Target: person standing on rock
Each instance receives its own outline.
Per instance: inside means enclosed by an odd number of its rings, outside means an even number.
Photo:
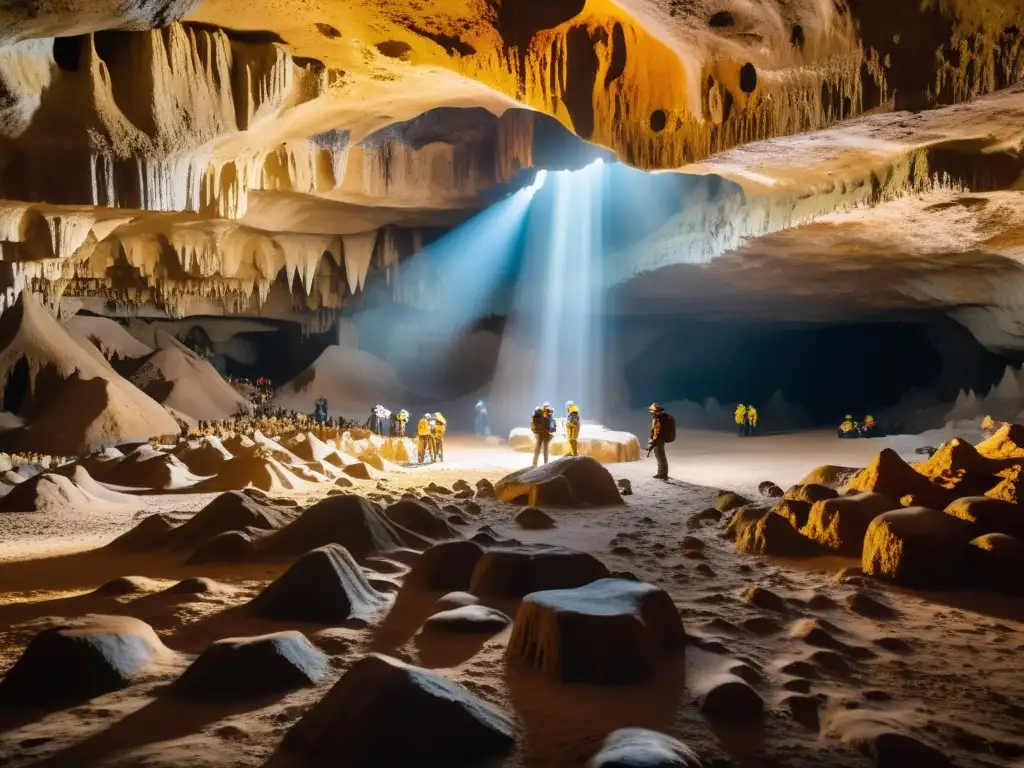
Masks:
[[[541,451],[543,451],[544,463],[548,463],[549,457],[549,446],[555,429],[552,409],[549,403],[545,403],[536,409],[531,421],[531,430],[535,437],[535,447],[533,459],[533,467],[537,467]]]
[[[418,459],[420,464],[423,464],[426,456],[430,451],[432,439],[431,434],[430,414],[425,414],[419,421],[417,426],[418,446]]]
[[[580,414],[578,406],[571,401],[567,402],[567,417],[565,423],[566,436],[569,443],[571,456],[579,456],[578,444],[581,424]]]
[[[665,444],[675,441],[675,422],[674,417],[667,413],[659,403],[653,403],[649,409],[652,416],[649,450],[654,452],[657,463],[657,472],[654,479],[668,480],[668,465]]]

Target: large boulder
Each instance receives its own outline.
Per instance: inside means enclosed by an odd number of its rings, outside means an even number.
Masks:
[[[810,483],[792,486],[783,495],[784,500],[802,501],[811,504],[838,496],[838,492],[833,488],[820,484]]]
[[[729,518],[722,537],[735,542],[745,532],[747,528],[754,525],[771,512],[767,506],[749,505],[736,509]]]
[[[777,514],[771,513],[763,516],[755,523],[742,529],[735,542],[735,550],[751,554],[784,557],[802,557],[820,554],[820,547],[814,542],[803,535],[792,526],[789,520]]]
[[[687,639],[678,611],[665,591],[653,585],[623,579],[605,578],[578,588],[534,592],[526,596],[520,605],[507,650],[509,662],[526,664],[559,681],[603,684],[629,682],[647,678],[666,655],[684,645]]]
[[[640,728],[622,728],[611,733],[606,737],[599,752],[592,756],[586,764],[586,768],[703,768],[702,764],[694,751],[680,741],[661,733]]]
[[[856,468],[833,465],[822,465],[812,470],[797,485],[819,485],[838,490],[846,487],[851,478],[862,470]]]
[[[775,514],[782,517],[788,521],[793,528],[798,530],[804,527],[808,520],[813,502],[800,499],[784,499],[773,506],[770,510]]]
[[[182,525],[176,528],[167,538],[168,545],[182,549],[194,548],[222,533],[249,528],[268,530],[280,529],[293,519],[295,513],[274,506],[262,504],[241,491],[229,491],[219,495]]]
[[[519,470],[501,479],[494,487],[497,497],[504,502],[524,502],[532,506],[556,506],[573,507],[622,505],[623,502],[613,477],[599,462],[589,456],[565,457],[539,467]]]
[[[1024,545],[1017,539],[1001,533],[991,533],[980,536],[971,541],[965,551],[964,559],[965,581],[968,585],[976,588],[1012,594],[1024,594]]]
[[[923,508],[906,508],[883,513],[872,521],[865,536],[862,558],[863,573],[892,581],[902,586],[921,589],[944,589],[956,586],[961,579],[963,561],[966,545],[977,535],[977,529],[970,523],[939,511]]]
[[[267,540],[264,550],[273,555],[297,555],[328,544],[337,544],[345,548],[357,560],[409,546],[427,547],[430,543],[417,534],[397,526],[382,514],[378,506],[358,495],[342,494],[328,497],[310,507],[298,517]]]
[[[395,524],[429,539],[447,539],[456,538],[460,535],[439,513],[424,504],[408,499],[403,499],[385,508],[384,515]]]
[[[484,553],[475,566],[470,581],[469,592],[481,596],[516,599],[530,593],[542,590],[569,589],[582,586],[609,576],[608,568],[592,555],[565,548],[537,545],[491,549]]]
[[[729,491],[720,491],[717,496],[714,504],[714,508],[722,512],[727,512],[731,510],[751,504],[750,500],[736,493]]]
[[[166,658],[171,654],[148,624],[128,616],[88,616],[73,623],[44,630],[35,636],[0,683],[0,705],[7,707],[41,706],[84,700],[125,687],[130,684],[152,663]]]
[[[855,475],[847,485],[847,490],[862,493],[876,493],[898,502],[905,506],[925,506],[930,508],[941,509],[954,498],[951,492],[932,482],[904,461],[894,450],[888,448],[880,452],[866,468]]]
[[[256,558],[258,553],[256,542],[259,538],[259,529],[247,529],[241,530],[231,530],[217,535],[199,545],[186,560],[186,565],[198,565],[212,563],[234,563],[246,561]]]
[[[461,591],[469,588],[473,572],[484,553],[483,547],[472,541],[454,541],[435,544],[424,551],[420,557],[416,559],[404,580],[404,585],[422,589],[442,591]]]
[[[1016,537],[1024,536],[1024,508],[1016,504],[996,498],[985,496],[973,496],[957,499],[946,507],[945,513],[974,524],[980,533],[1001,533]]]
[[[236,697],[266,695],[315,684],[325,676],[329,669],[329,659],[299,631],[286,631],[254,637],[222,639],[214,642],[189,666],[175,684],[175,689],[193,695],[209,697]]]
[[[312,765],[374,766],[381,768],[406,768],[410,766],[472,766],[508,751],[514,745],[513,726],[510,718],[474,696],[464,688],[431,671],[407,665],[388,657],[372,654],[356,662],[318,703],[313,706],[288,732],[282,741],[281,750],[301,755]]]
[[[898,507],[898,503],[880,493],[860,493],[854,495],[844,496],[817,502],[811,508],[806,525],[800,530],[803,535],[827,548],[848,556],[856,556],[860,554],[868,527],[873,519],[883,513]]]
[[[370,614],[384,601],[384,597],[371,586],[362,571],[345,548],[332,544],[312,550],[301,557],[286,571],[248,603],[252,611],[262,618],[286,621],[300,621],[327,624],[344,621],[354,616],[364,616]]]

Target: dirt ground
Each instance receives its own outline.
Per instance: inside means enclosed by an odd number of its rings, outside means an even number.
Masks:
[[[720,487],[754,496],[762,479],[788,487],[820,463],[862,466],[888,442],[881,440],[842,441],[824,433],[749,438],[683,431],[670,453],[670,482],[654,481],[654,460],[608,466],[615,478],[630,479],[634,492],[619,509],[547,510],[558,525],[547,531],[524,531],[513,521],[517,508],[491,501],[462,529],[468,537],[484,525],[523,542],[558,543],[595,554],[614,571],[627,571],[670,592],[695,643],[647,685],[605,686],[557,685],[520,670],[506,670],[503,658],[509,630],[484,640],[458,638],[439,643],[415,634],[424,619],[437,610],[436,595],[401,596],[384,607],[376,619],[332,628],[258,620],[236,608],[282,571],[288,563],[184,567],[180,555],[118,555],[96,549],[152,512],[165,511],[186,519],[214,495],[176,494],[142,496],[145,512],[91,512],[87,518],[40,519],[42,515],[4,515],[0,545],[0,672],[9,668],[35,633],[66,618],[95,613],[131,615],[150,623],[174,654],[132,687],[59,711],[0,711],[0,766],[255,766],[265,764],[288,728],[364,653],[373,649],[437,670],[515,716],[518,728],[516,749],[496,766],[581,766],[611,729],[635,725],[659,730],[685,740],[709,766],[912,766],[869,755],[873,735],[887,731],[906,733],[944,753],[956,766],[1024,766],[1024,601],[970,593],[906,593],[836,574],[857,561],[834,558],[785,563],[736,553],[714,525],[690,531],[686,520],[712,503]],[[213,639],[299,629],[332,658],[333,672],[319,685],[268,700],[232,702],[181,701],[164,689]],[[382,481],[362,481],[356,491],[421,489],[431,481],[450,487],[455,480],[496,479],[530,461],[528,456],[468,439],[449,439],[445,466],[398,469]],[[694,700],[720,673],[731,670],[748,679],[764,700],[765,714],[753,720],[708,721]],[[113,577],[149,576],[152,588],[140,594],[109,598],[88,593]],[[220,587],[204,595],[165,596],[158,591],[191,575],[211,577]],[[893,608],[889,618],[871,619],[851,611],[847,601],[858,592]],[[754,605],[743,598],[751,584],[779,598]],[[918,441],[904,438],[895,446],[909,460]],[[327,492],[297,498],[304,506]],[[399,583],[401,574],[372,574]],[[493,605],[514,615],[515,605]]]

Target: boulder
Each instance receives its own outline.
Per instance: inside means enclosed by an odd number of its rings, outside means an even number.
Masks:
[[[623,504],[618,488],[610,473],[596,460],[588,456],[563,457],[540,467],[520,470],[504,477],[494,487],[496,496],[503,501],[512,503],[521,499],[531,506],[577,507],[594,506],[614,506]]]
[[[930,508],[941,509],[952,500],[951,492],[935,484],[904,461],[894,450],[887,448],[878,454],[867,467],[855,475],[847,485],[847,490],[862,493],[875,493],[901,503],[905,506],[926,506]]]
[[[959,496],[969,496],[983,493],[992,486],[991,477],[1006,466],[1006,462],[987,458],[979,454],[975,447],[960,438],[953,438],[944,444],[925,461],[914,465],[913,469],[918,473],[942,488],[953,491]]]
[[[462,479],[457,479],[453,484],[453,491],[457,492],[460,491],[468,491],[472,492],[473,488],[466,480]]]
[[[708,676],[700,681],[697,692],[697,703],[701,713],[710,718],[735,720],[752,718],[760,715],[763,710],[763,701],[760,695],[745,681],[739,677],[730,673],[720,673]]]
[[[751,554],[784,557],[804,557],[820,554],[820,547],[795,529],[788,520],[777,514],[765,514],[757,522],[742,529],[735,542],[735,550]]]
[[[787,609],[787,604],[780,596],[773,592],[757,585],[749,585],[745,590],[742,596],[742,600],[748,604],[762,609],[780,612],[785,612]]]
[[[884,512],[897,508],[898,504],[887,497],[877,493],[861,493],[817,502],[812,506],[806,525],[800,530],[803,535],[827,548],[848,556],[858,556],[861,552],[865,535],[872,520]]]
[[[629,479],[620,479],[616,481],[616,484],[619,489],[621,495],[624,496],[632,495],[633,493],[631,482]]]
[[[252,534],[248,531],[228,531],[215,536],[199,546],[186,561],[186,565],[193,565],[211,563],[239,562],[251,559],[256,557],[257,551]]]
[[[542,510],[535,507],[527,507],[516,515],[515,521],[520,527],[530,530],[535,530],[548,529],[556,526],[553,518]]]
[[[861,470],[857,468],[833,465],[821,465],[813,470],[800,481],[797,485],[819,485],[838,490],[846,487],[847,483]]]
[[[510,718],[474,696],[464,688],[433,672],[405,664],[392,658],[372,654],[357,661],[341,678],[286,734],[281,745],[282,751],[300,755],[313,765],[374,766],[378,768],[406,768],[410,766],[450,766],[454,768],[473,766],[507,752],[514,745],[513,726]]]
[[[274,530],[282,528],[295,517],[295,513],[267,504],[260,503],[250,496],[239,491],[230,491],[220,494],[182,525],[176,528],[167,538],[167,545],[180,549],[192,549],[222,533],[248,528]]]
[[[798,530],[804,527],[807,523],[812,505],[810,501],[795,499],[784,499],[771,508],[772,513],[786,519],[793,528]]]
[[[763,481],[758,485],[758,490],[761,495],[770,498],[783,498],[784,492],[778,485],[771,481]]]
[[[717,509],[712,507],[703,510],[690,517],[687,521],[687,529],[694,530],[701,528],[705,523],[715,523],[722,519],[722,512]]]
[[[862,567],[864,573],[892,581],[902,586],[920,589],[944,589],[956,586],[961,578],[965,548],[978,532],[971,523],[936,510],[921,508],[907,508],[884,513],[873,520],[867,531],[863,546]]]
[[[358,560],[407,546],[427,547],[429,542],[417,534],[397,526],[384,516],[377,505],[357,495],[343,494],[326,498],[310,507],[288,525],[273,534],[265,543],[265,551],[275,555],[298,555],[328,544],[339,544]]]
[[[395,524],[429,539],[450,539],[460,536],[438,512],[419,502],[406,499],[402,499],[386,508],[383,513],[389,520]]]
[[[680,741],[661,733],[640,728],[622,728],[611,733],[606,737],[599,752],[594,755],[586,764],[586,768],[703,768],[702,764],[694,751]]]
[[[144,593],[157,590],[157,583],[145,577],[135,576],[124,576],[115,578],[106,582],[94,591],[94,595],[110,597]]]
[[[122,552],[145,552],[161,547],[166,543],[168,534],[176,525],[176,521],[169,515],[162,513],[148,515],[132,528],[109,543],[106,548]]]
[[[248,603],[253,613],[262,618],[286,621],[301,621],[327,624],[345,621],[351,617],[369,615],[384,601],[385,597],[372,588],[361,570],[347,550],[339,545],[332,544],[310,551],[297,560],[292,566]]]
[[[733,492],[725,491],[720,491],[714,504],[714,508],[721,512],[725,512],[751,504],[750,500]]]
[[[663,657],[685,645],[686,637],[678,611],[665,591],[653,585],[628,580],[605,578],[578,588],[532,592],[520,604],[507,650],[509,662],[526,664],[557,680],[593,684],[625,683],[649,677]]]
[[[220,585],[212,579],[205,577],[192,577],[181,580],[164,590],[164,594],[183,595],[189,595],[206,594],[216,592],[221,589]]]
[[[728,519],[725,531],[722,535],[725,539],[736,541],[748,527],[753,525],[770,513],[769,507],[754,505],[737,508]]]
[[[174,684],[174,690],[193,695],[207,697],[237,697],[267,695],[318,683],[330,669],[328,657],[310,643],[304,635],[297,631],[286,631],[266,635],[244,638],[228,638],[215,641],[191,664]]]
[[[362,460],[345,466],[342,471],[351,478],[359,480],[370,480],[380,477],[381,473],[375,468],[371,466],[364,455]]]
[[[511,618],[502,612],[485,606],[475,604],[457,607],[434,614],[425,620],[421,632],[428,633],[480,634],[488,635],[495,634],[503,630],[512,623]]]
[[[838,496],[838,492],[834,489],[825,485],[811,483],[807,484],[802,484],[793,486],[787,490],[783,496],[784,500],[802,501],[811,504]]]
[[[536,545],[493,549],[484,553],[475,566],[470,581],[469,591],[480,596],[515,599],[540,590],[572,589],[605,578],[610,574],[607,567],[592,555],[565,548]]]
[[[945,513],[974,524],[980,533],[1001,533],[1016,537],[1024,536],[1024,508],[1013,503],[996,498],[985,496],[972,496],[955,500],[945,508]]]
[[[44,630],[35,636],[18,659],[0,682],[0,707],[33,707],[81,701],[125,687],[133,682],[148,665],[171,655],[149,625],[137,619],[125,616],[88,616],[73,623]]]
[[[965,583],[976,588],[1011,594],[1024,594],[1024,545],[1017,539],[1001,533],[989,533],[973,539],[964,552]]]
[[[469,588],[473,572],[484,553],[484,549],[474,541],[453,541],[436,544],[428,548],[413,564],[404,581],[405,585],[422,589],[442,591],[465,590]]]

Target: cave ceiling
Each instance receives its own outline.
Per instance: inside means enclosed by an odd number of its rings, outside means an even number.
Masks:
[[[946,310],[992,348],[1024,348],[1024,300],[1020,300],[1024,194],[1024,0],[576,0],[445,0],[436,3],[272,0],[51,0],[0,2],[0,306],[30,288],[55,308],[182,315],[228,313],[304,318],[306,323],[359,298],[368,281],[386,281],[429,240],[532,179],[536,169],[580,168],[599,157],[639,169],[673,176],[673,213],[614,249],[606,274],[625,311],[764,315],[814,320],[862,312],[924,308]]]

